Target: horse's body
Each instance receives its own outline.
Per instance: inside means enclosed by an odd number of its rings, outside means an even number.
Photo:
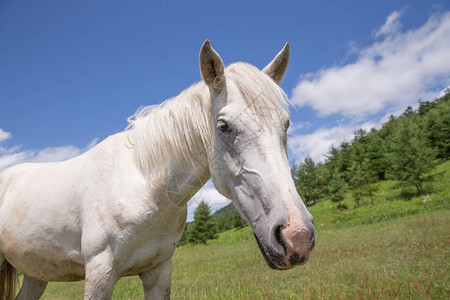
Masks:
[[[202,48],[200,62],[204,82],[195,85],[158,108],[138,113],[128,130],[109,137],[89,151],[80,156],[64,162],[41,164],[23,164],[0,172],[0,300],[4,294],[13,297],[8,289],[13,283],[14,268],[25,273],[24,282],[17,299],[38,299],[44,291],[48,281],[71,281],[85,279],[85,299],[110,299],[114,285],[122,276],[139,275],[143,282],[146,299],[167,298],[170,294],[171,258],[184,228],[187,210],[186,203],[199,188],[212,176],[215,185],[221,193],[233,200],[240,211],[252,226],[259,245],[267,262],[272,268],[283,269],[305,262],[314,244],[314,231],[311,218],[296,192],[293,183],[285,178],[289,171],[285,150],[285,124],[277,124],[287,120],[280,99],[266,99],[266,107],[276,104],[269,118],[245,114],[245,110],[256,113],[263,108],[242,107],[242,103],[249,103],[247,85],[240,86],[236,80],[242,76],[260,76],[259,97],[261,92],[270,95],[278,88],[270,78],[279,83],[285,70],[279,54],[263,73],[243,63],[230,66],[226,78],[220,58],[207,42]],[[280,181],[270,185],[257,167],[262,164],[269,164],[270,175]],[[234,124],[234,131],[225,131],[222,123]],[[238,129],[241,123],[252,130],[245,136],[245,129]],[[239,112],[226,115],[235,105]],[[241,153],[250,151],[250,159]],[[264,90],[265,83],[273,89]],[[234,96],[235,102],[229,100],[227,96]],[[275,186],[281,186],[282,192],[276,190]],[[257,121],[246,124],[253,117]],[[277,62],[282,68],[277,71]]]

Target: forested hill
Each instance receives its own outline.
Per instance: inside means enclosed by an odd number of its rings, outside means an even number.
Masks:
[[[229,204],[225,206],[218,210],[214,213],[213,214],[214,217],[224,216],[233,215],[237,212],[236,208],[235,208],[233,203],[229,203]]]
[[[378,130],[373,129],[369,132],[360,129],[355,132],[355,138],[350,142],[344,142],[338,147],[330,148],[325,163],[316,163],[308,156],[298,164],[294,164],[292,172],[297,189],[306,205],[311,206],[325,200],[330,200],[336,203],[339,208],[346,208],[340,204],[344,198],[344,194],[350,194],[358,206],[362,200],[372,199],[377,187],[377,183],[386,180],[398,180],[403,187],[405,197],[424,194],[424,183],[433,179],[428,172],[438,164],[449,159],[450,149],[450,95],[449,90],[445,96],[434,101],[419,101],[420,105],[416,111],[409,106],[402,115],[398,117],[391,116],[388,122]]]

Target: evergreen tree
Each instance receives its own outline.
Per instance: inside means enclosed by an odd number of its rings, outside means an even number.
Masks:
[[[348,183],[350,179],[350,175],[349,170],[352,165],[352,152],[353,150],[350,143],[343,141],[341,145],[337,148],[332,145],[328,152],[326,166],[329,172],[329,177],[331,178],[334,171],[336,170],[339,172],[340,176],[344,181]]]
[[[360,164],[355,161],[351,169],[352,173],[352,177],[349,184],[352,189],[352,193],[358,207],[363,196],[369,196],[371,200],[372,205],[374,205],[373,197],[378,187],[374,183],[378,180],[375,172],[370,169],[369,159],[365,158]]]
[[[246,226],[246,222],[237,211],[233,214],[233,228],[238,228],[238,229],[242,228]]]
[[[338,208],[341,209],[346,209],[345,205],[342,205],[341,202],[344,198],[345,183],[343,179],[342,179],[338,169],[334,169],[331,179],[328,185],[329,193],[329,199],[333,202],[338,203]]]
[[[216,225],[218,234],[219,233],[222,232],[229,230],[233,228],[234,216],[234,214],[228,214],[230,215],[226,215],[214,216],[214,221]]]
[[[423,183],[430,178],[425,174],[435,166],[435,152],[433,148],[429,147],[427,140],[423,132],[419,126],[419,122],[410,110],[407,110],[401,119],[398,120],[398,125],[397,129],[393,134],[391,139],[392,159],[392,164],[395,175],[397,179],[401,180],[404,185],[415,185],[418,195],[423,194]]]
[[[311,206],[315,204],[320,201],[319,200],[325,196],[324,192],[325,180],[319,169],[314,162],[310,156],[307,156],[301,164],[295,168],[296,176],[296,181],[295,181],[297,190],[306,206]]]
[[[335,171],[340,171],[340,167],[339,160],[340,154],[339,149],[332,145],[328,151],[328,153],[326,156],[326,168],[328,169],[330,177],[333,173]]]
[[[190,243],[197,244],[201,243],[206,244],[207,240],[216,238],[216,231],[217,233],[216,225],[213,220],[211,214],[210,208],[206,202],[201,201],[197,207],[194,212],[194,222],[190,225],[190,229],[188,235],[188,240]]]
[[[430,144],[436,151],[437,157],[441,159],[446,160],[450,158],[450,93],[447,93],[445,96],[433,102],[420,102],[419,114],[422,112],[424,120],[424,131],[427,138],[430,142]]]
[[[351,146],[353,156],[351,160],[352,162],[351,168],[353,168],[355,162],[361,166],[366,159],[365,165],[367,163],[365,170],[369,170],[375,173],[380,181],[385,179],[386,171],[389,166],[389,162],[386,157],[385,152],[383,139],[377,130],[373,129],[368,134],[364,129],[360,129],[355,132],[355,137]],[[349,172],[352,173],[349,178],[353,178],[353,170]]]
[[[385,147],[385,142],[378,131],[373,128],[367,138],[368,139],[367,144],[367,157],[369,165],[369,169],[374,172],[378,180],[385,180],[387,171],[389,167],[390,163],[386,154]]]

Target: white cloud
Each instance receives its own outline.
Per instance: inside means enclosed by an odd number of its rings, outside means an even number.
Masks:
[[[187,221],[189,222],[193,221],[193,217],[194,211],[202,200],[209,204],[212,213],[225,206],[231,202],[230,200],[220,194],[215,188],[211,180],[209,180],[187,203],[188,208],[188,212]]]
[[[344,141],[352,141],[356,129],[361,128],[368,130],[379,127],[388,120],[390,115],[400,115],[408,105],[415,107],[418,99],[431,100],[439,95],[443,97],[443,88],[450,85],[450,12],[433,15],[419,28],[405,32],[401,31],[402,25],[400,21],[403,11],[395,11],[387,17],[385,24],[374,31],[373,36],[377,39],[369,47],[357,48],[353,42],[349,55],[356,55],[357,59],[353,62],[331,67],[325,67],[318,71],[302,75],[299,84],[294,88],[291,101],[299,107],[310,106],[322,117],[336,114],[343,117],[338,126],[330,128],[320,128],[311,133],[290,137],[288,144],[296,159],[303,160],[308,153],[315,161],[322,161],[332,145],[337,147]],[[385,115],[379,120],[366,121],[381,112]]]
[[[310,122],[306,121],[307,122],[293,123],[291,120],[291,123],[286,134],[291,135],[295,132],[301,129],[309,128],[312,124]]]
[[[26,149],[28,150],[22,150],[20,145],[13,146],[8,148],[2,146],[1,143],[12,137],[12,134],[4,131],[0,128],[0,170],[20,163],[29,162],[50,162],[61,161],[69,159],[79,155],[93,147],[98,142],[97,138],[93,139],[86,147],[80,148],[70,145],[55,147],[50,147],[38,150]]]
[[[401,28],[400,18],[402,15],[404,11],[393,11],[387,18],[385,24],[380,27],[375,33],[375,36],[378,37],[384,35],[390,35],[394,34],[400,30]]]
[[[332,145],[338,146],[345,140],[349,141],[353,136],[354,128],[347,126],[339,126],[332,128],[321,128],[310,134],[298,135],[289,139],[288,142],[289,147],[300,161],[302,160],[308,155],[316,162],[325,160],[325,156]]]
[[[24,152],[20,152],[14,153],[1,155],[0,158],[0,170],[4,169],[13,165],[27,161],[27,158],[31,156],[31,153],[26,151],[22,151]]]
[[[66,146],[52,147],[45,148],[31,154],[33,155],[27,160],[30,162],[48,162],[61,161],[69,159],[79,155],[83,152],[83,149],[70,145]]]
[[[447,87],[440,92],[438,98],[444,97],[446,94],[450,93],[450,86]]]
[[[396,11],[389,16],[385,24],[375,31],[375,36],[381,38],[368,47],[359,49],[356,61],[344,65],[329,67],[301,76],[300,82],[294,89],[291,101],[298,106],[310,106],[317,111],[320,116],[327,116],[337,113],[347,117],[360,117],[372,115],[388,108],[399,109],[404,109],[409,105],[416,103],[418,99],[431,100],[437,95],[442,88],[450,84],[450,12],[431,16],[426,23],[417,29],[404,32],[400,32],[401,26],[399,19],[402,13]]]
[[[3,131],[0,127],[0,144],[3,140],[4,141],[10,138],[11,136],[12,135],[8,132]]]
[[[331,128],[320,128],[309,134],[295,136],[288,139],[288,145],[298,161],[302,161],[308,154],[315,162],[324,161],[331,146],[339,147],[341,143],[345,141],[350,142],[354,137],[354,133],[357,129],[361,128],[369,132],[373,128],[379,129],[382,124],[386,122],[391,114],[390,112],[377,121],[370,121],[360,124],[355,124],[353,123],[345,125],[341,125]]]

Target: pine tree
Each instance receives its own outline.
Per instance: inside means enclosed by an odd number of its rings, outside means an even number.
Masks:
[[[217,231],[218,233],[223,232],[229,230],[233,228],[234,216],[235,215],[232,214],[228,215],[224,215],[214,216],[214,221],[216,225]]]
[[[331,180],[330,181],[328,185],[329,193],[329,199],[333,202],[338,203],[338,208],[341,209],[347,208],[343,204],[342,206],[341,202],[344,198],[344,194],[345,184],[344,180],[342,179],[338,169],[334,169]]]
[[[355,161],[351,169],[352,177],[349,184],[352,189],[352,193],[358,207],[363,196],[369,196],[371,200],[372,205],[374,205],[373,197],[378,187],[374,183],[378,180],[375,172],[370,169],[369,159],[365,158],[361,163]]]
[[[404,185],[414,185],[419,195],[423,194],[423,183],[429,179],[426,173],[432,169],[435,165],[435,159],[436,155],[434,149],[429,146],[426,138],[418,123],[418,119],[414,117],[413,113],[407,110],[403,117],[399,120],[398,129],[393,133],[391,141],[392,157],[392,165],[397,179],[401,180]]]
[[[315,205],[319,200],[325,196],[324,189],[325,184],[325,180],[320,171],[319,167],[314,162],[310,156],[307,156],[302,163],[295,168],[296,176],[296,184],[297,190],[305,204],[305,205],[310,206]]]
[[[233,228],[238,228],[238,229],[242,228],[246,226],[246,222],[237,211],[233,214]]]
[[[443,97],[433,102],[421,102],[419,109],[419,113],[422,112],[424,120],[424,132],[432,147],[436,149],[437,157],[444,160],[448,160],[450,157],[450,93],[448,93]]]
[[[206,202],[201,201],[197,207],[194,212],[194,222],[190,226],[188,236],[188,242],[195,244],[199,244],[201,243],[206,244],[207,240],[216,238],[216,231],[217,233],[216,225],[213,220],[211,214],[210,208]]]

